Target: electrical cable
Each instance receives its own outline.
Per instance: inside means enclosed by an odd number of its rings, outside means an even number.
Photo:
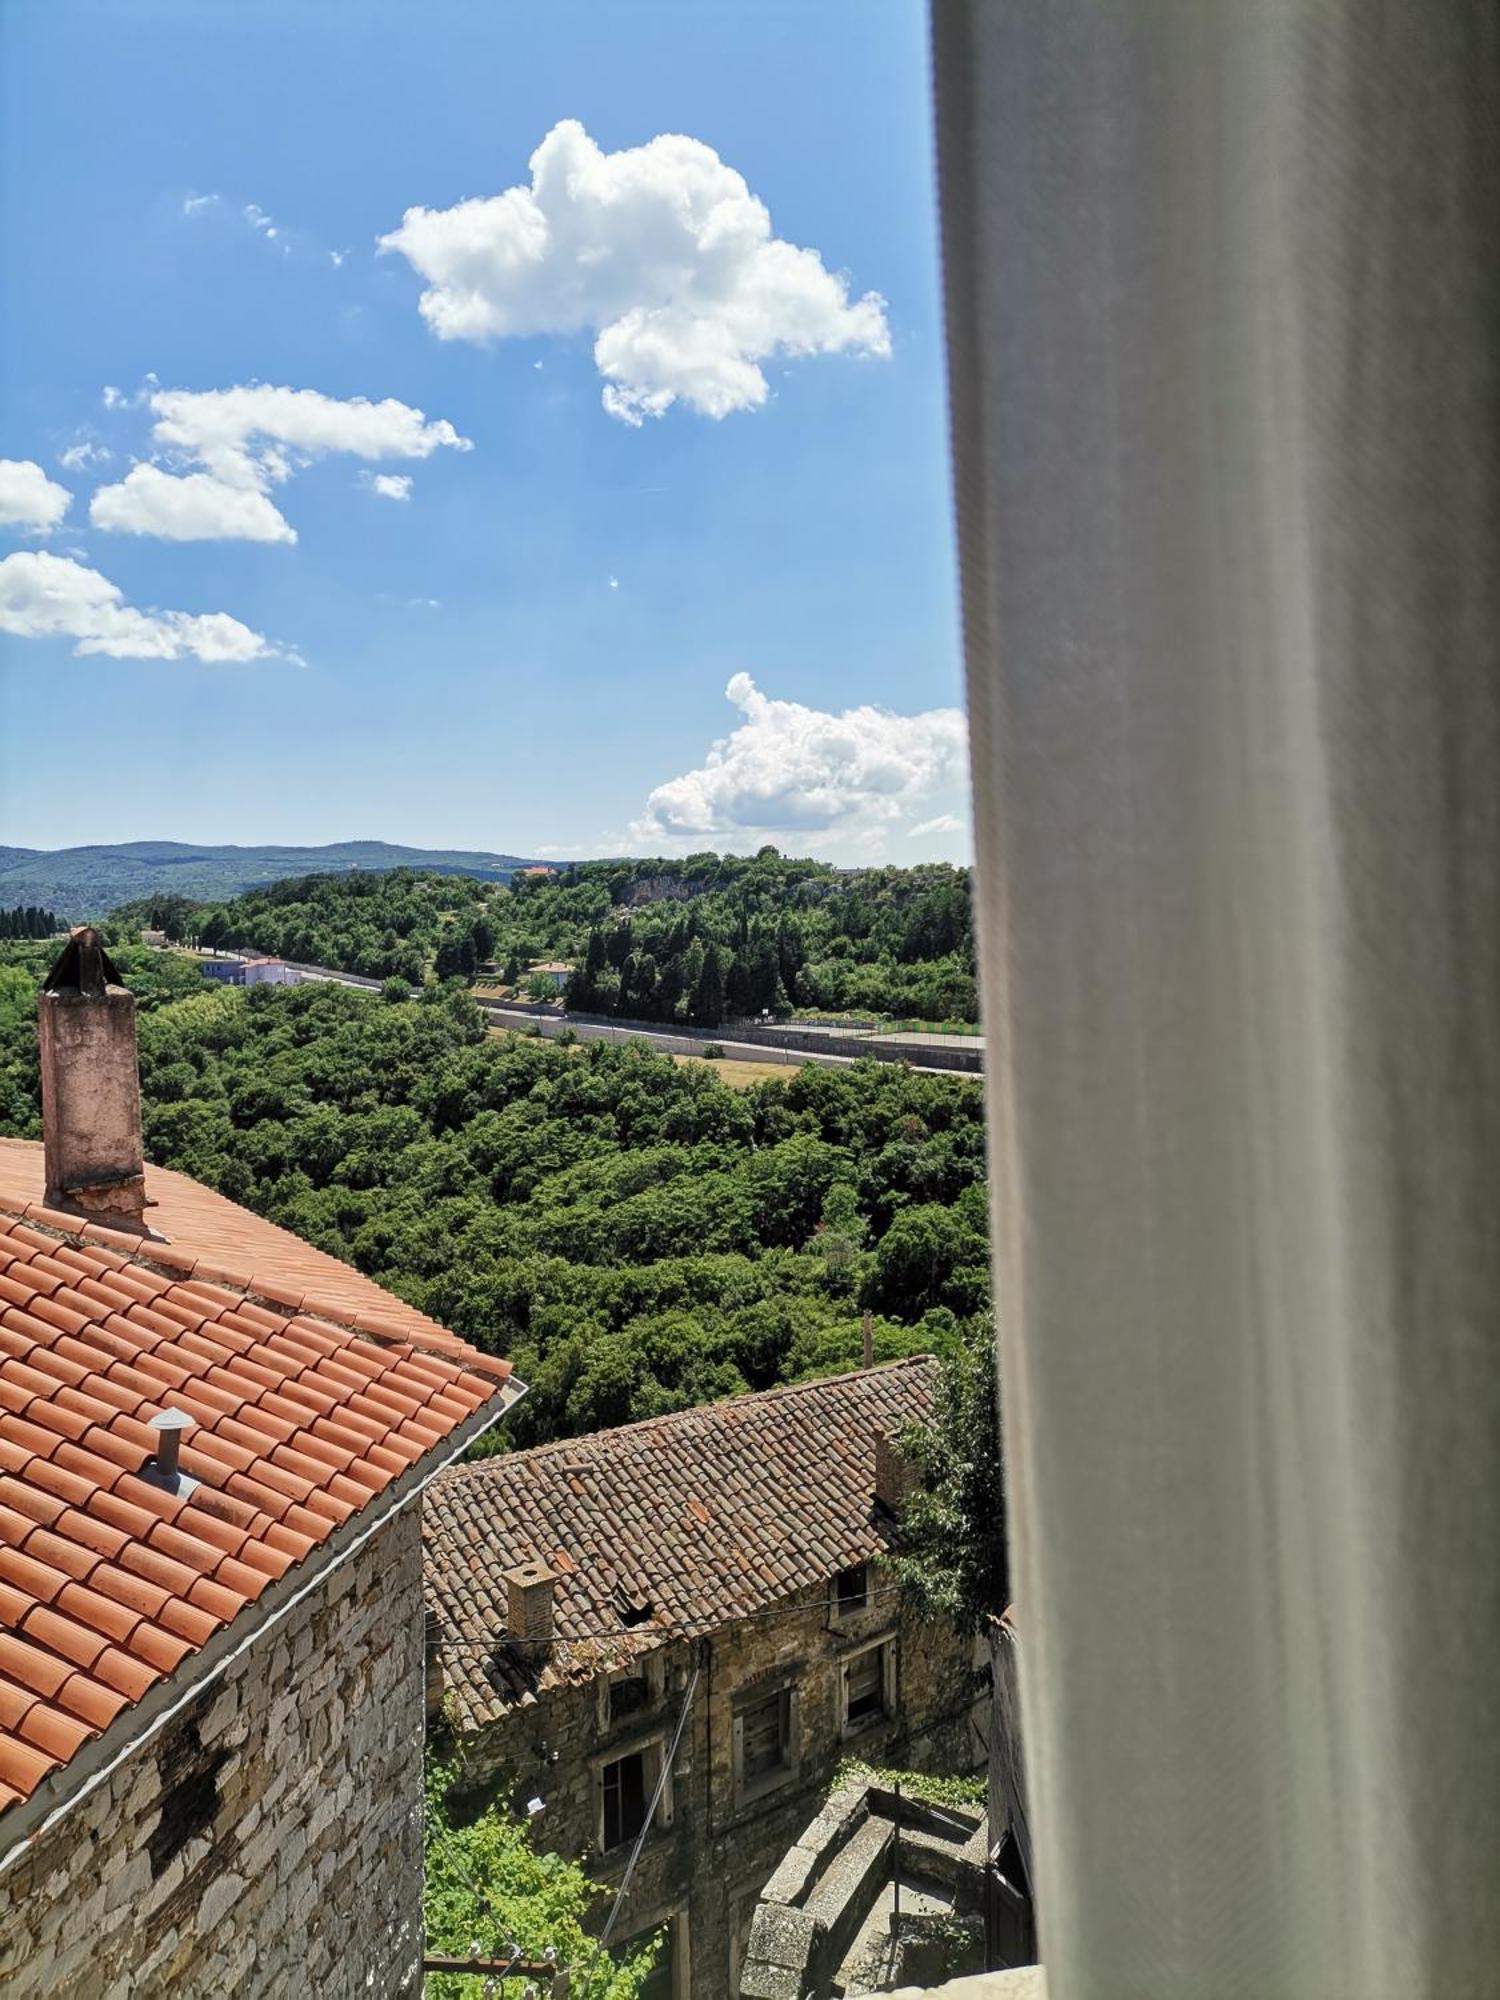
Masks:
[[[695,1666],[686,1690],[670,1746],[661,1766],[651,1800],[638,1833],[608,1917],[593,1952],[580,1985],[581,2000],[587,2000],[587,1989],[600,1955],[606,1948],[672,1769],[699,1678],[700,1668]]]

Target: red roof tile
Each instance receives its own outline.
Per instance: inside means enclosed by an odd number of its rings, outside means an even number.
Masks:
[[[536,1689],[592,1675],[671,1638],[698,1635],[816,1586],[887,1549],[893,1525],[874,1504],[875,1432],[895,1432],[930,1415],[937,1362],[919,1358],[730,1400],[451,1469],[428,1488],[423,1509],[425,1590],[444,1636],[443,1677],[465,1726],[481,1726]],[[557,1646],[539,1675],[503,1645],[508,1570],[538,1558],[561,1573],[555,1592]],[[626,1623],[621,1604],[652,1607],[648,1620]]]
[[[178,1174],[146,1169],[149,1237],[135,1237],[44,1208],[40,1146],[0,1139],[0,1814],[62,1772],[81,1747],[168,1676],[192,1677],[194,1655],[210,1638],[454,1430],[503,1395],[509,1364],[485,1356],[345,1265]],[[148,1420],[174,1404],[198,1420],[183,1438],[180,1463],[189,1480],[171,1492],[144,1473],[158,1443]]]

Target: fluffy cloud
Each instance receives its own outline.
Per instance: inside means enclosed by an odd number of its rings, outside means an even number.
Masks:
[[[962,782],[965,772],[966,732],[963,714],[951,708],[903,716],[867,705],[832,714],[763,695],[748,674],[737,673],[725,693],[745,718],[729,736],[714,744],[702,766],[656,787],[632,833],[641,840],[687,838],[754,832],[869,833],[903,820],[916,803],[940,788]]]
[[[253,383],[213,392],[153,389],[144,398],[155,419],[151,439],[172,469],[138,464],[124,481],[97,490],[89,511],[96,526],[181,540],[211,538],[293,542],[296,533],[268,497],[268,490],[317,457],[340,452],[366,459],[424,459],[440,448],[472,449],[447,420],[428,420],[423,412],[390,398],[375,404],[364,398],[338,399],[315,392]],[[126,399],[107,389],[106,406],[117,407]]]
[[[825,267],[818,253],[774,237],[767,209],[709,146],[688,137],[664,134],[639,147],[605,154],[576,120],[556,124],[531,157],[531,183],[439,211],[414,206],[378,247],[401,252],[426,282],[419,309],[439,338],[472,340],[591,331],[609,413],[635,426],[679,401],[712,418],[762,405],[769,391],[760,364],[771,357],[849,352],[884,357],[891,351],[883,300],[873,292],[851,302],[846,280]]]
[[[427,421],[423,412],[390,398],[375,404],[362,397],[339,400],[315,391],[251,384],[213,391],[156,390],[147,400],[156,420],[152,436],[157,446],[186,455],[229,485],[260,488],[286,478],[295,467],[327,453],[346,453],[366,459],[425,459],[440,447],[471,450],[471,441],[460,436],[446,420]]]
[[[0,460],[0,526],[45,535],[58,525],[68,511],[72,496],[64,486],[50,480],[39,465],[31,461],[6,460]]]
[[[97,489],[90,504],[91,524],[106,531],[155,536],[170,540],[238,539],[271,542],[296,542],[296,532],[266,495],[251,487],[233,486],[205,472],[176,477],[145,463],[135,465],[123,481]]]
[[[192,656],[206,663],[237,663],[282,656],[265,638],[226,614],[193,615],[174,611],[143,611],[124,603],[122,591],[97,572],[77,562],[42,552],[15,552],[0,561],[0,631],[24,638],[64,637],[74,639],[76,655],[101,654],[116,658],[169,660]]]
[[[410,475],[372,474],[367,477],[370,488],[378,496],[395,501],[407,501],[410,497],[413,481]]]

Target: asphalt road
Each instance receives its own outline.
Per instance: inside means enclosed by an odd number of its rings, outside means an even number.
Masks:
[[[868,1049],[859,1054],[783,1049],[774,1045],[736,1040],[650,1024],[636,1026],[587,1020],[480,1000],[476,1003],[496,1027],[524,1032],[539,1026],[547,1039],[570,1029],[579,1041],[643,1041],[664,1053],[701,1056],[706,1047],[715,1046],[728,1058],[774,1064],[794,1069],[807,1063],[844,1067],[873,1057]],[[378,992],[384,981],[288,961],[305,979],[325,981]],[[922,1073],[938,1075],[973,1074],[913,1061],[910,1067]],[[896,1060],[876,1054],[874,1060]],[[911,1037],[913,1045],[921,1038]]]

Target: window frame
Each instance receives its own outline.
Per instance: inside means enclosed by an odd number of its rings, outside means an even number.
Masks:
[[[795,1780],[800,1775],[800,1693],[795,1677],[786,1676],[757,1683],[736,1693],[732,1722],[732,1761],[736,1806],[745,1806]],[[752,1774],[745,1769],[746,1721],[752,1714],[774,1702],[779,1706],[778,1722],[782,1753],[778,1763]]]
[[[871,1608],[873,1585],[870,1563],[867,1559],[856,1564],[849,1565],[835,1574],[830,1583],[830,1601],[834,1618],[845,1623],[863,1615]],[[857,1601],[846,1601],[844,1588],[845,1582],[857,1574],[861,1578],[860,1593]]]
[[[895,1720],[899,1712],[899,1678],[896,1633],[888,1632],[844,1654],[839,1666],[839,1699],[840,1737],[844,1739],[865,1734]],[[850,1716],[850,1676],[852,1667],[873,1654],[877,1656],[878,1707],[857,1717]]]
[[[633,1723],[638,1727],[660,1708],[665,1696],[666,1676],[665,1648],[639,1656],[601,1674],[597,1683],[597,1723],[601,1734]],[[616,1685],[638,1679],[645,1682],[647,1693],[645,1706],[628,1715],[613,1713],[613,1691]]]
[[[654,1816],[650,1812],[651,1799],[661,1775],[665,1749],[665,1732],[658,1731],[624,1740],[597,1754],[592,1760],[594,1829],[599,1856],[606,1862],[623,1857],[641,1832],[641,1827],[612,1844],[606,1845],[606,1771],[632,1757],[641,1757],[643,1798],[647,1814],[644,1824],[647,1839],[672,1827],[674,1813],[673,1780],[669,1769]]]

